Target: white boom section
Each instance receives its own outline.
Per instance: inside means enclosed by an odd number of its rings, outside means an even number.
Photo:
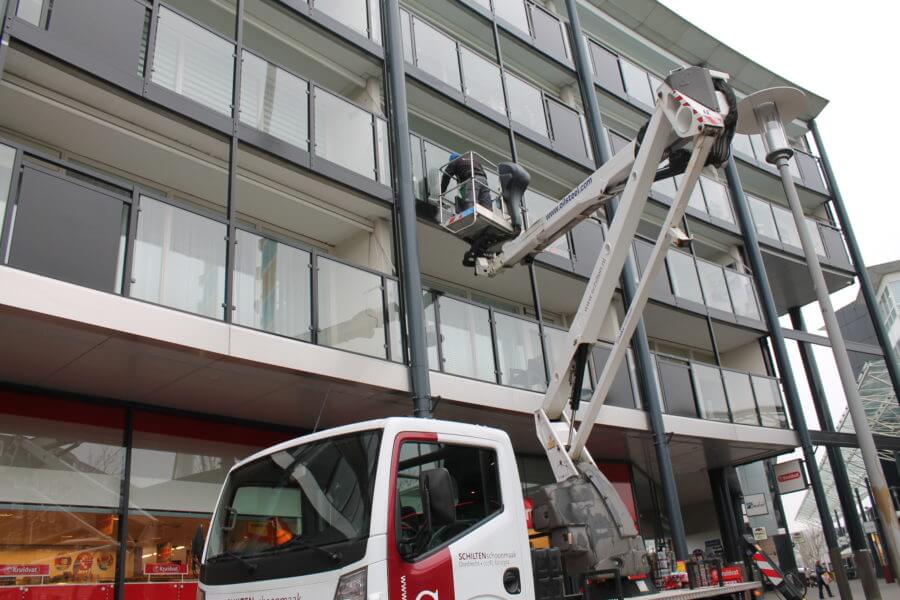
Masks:
[[[492,275],[535,254],[601,207],[611,197],[621,193],[620,203],[567,336],[563,351],[555,362],[542,408],[535,414],[537,435],[547,451],[556,479],[562,481],[578,473],[576,462],[593,462],[584,447],[614,379],[615,374],[625,356],[628,344],[648,299],[651,282],[661,267],[674,236],[673,230],[682,218],[692,191],[716,139],[724,130],[723,113],[712,110],[670,88],[665,83],[661,86],[658,102],[636,156],[634,142],[625,147],[568,195],[551,211],[515,239],[505,244],[497,255],[480,259],[476,264],[477,273]],[[609,312],[622,269],[629,254],[658,168],[665,150],[680,139],[693,143],[692,153],[676,198],[670,209],[622,326],[616,336],[611,352],[588,405],[580,416],[581,427],[573,433],[565,410],[572,393],[572,373],[579,345],[596,343]],[[574,434],[569,444],[563,442],[567,431]]]

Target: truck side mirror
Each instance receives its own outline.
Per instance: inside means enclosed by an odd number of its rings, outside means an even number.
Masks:
[[[197,526],[197,528],[193,537],[192,542],[191,553],[199,563],[203,555],[205,543],[205,535],[202,524]]]
[[[449,472],[446,468],[439,467],[422,472],[419,477],[420,492],[427,525],[431,529],[456,523],[456,500],[453,480]]]
[[[522,228],[521,210],[524,194],[530,182],[530,174],[521,166],[516,163],[508,162],[502,162],[497,165],[501,188],[501,193],[514,230],[518,233]]]

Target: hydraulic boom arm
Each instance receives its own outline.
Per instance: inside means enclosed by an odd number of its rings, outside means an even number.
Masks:
[[[710,162],[721,163],[726,157],[736,115],[732,112],[733,96],[725,83],[726,76],[696,66],[672,73],[659,88],[656,107],[640,139],[632,142],[587,178],[544,216],[494,253],[476,257],[476,274],[491,276],[534,256],[617,195],[622,198],[567,336],[562,354],[555,362],[543,405],[536,415],[538,435],[548,454],[558,482],[580,473],[575,464],[583,461],[593,464],[584,447],[648,299],[650,283],[661,269],[669,245],[679,237],[677,229],[702,169]],[[564,411],[572,398],[572,420],[578,407],[578,394],[573,394],[573,387],[591,346],[596,343],[612,305],[613,296],[661,162],[666,159],[684,165],[684,175],[676,198],[669,210],[628,312],[614,341],[613,348],[586,409],[577,418],[584,424],[576,430]],[[671,177],[673,168],[659,174]]]

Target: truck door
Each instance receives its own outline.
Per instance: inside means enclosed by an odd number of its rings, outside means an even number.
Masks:
[[[432,434],[401,434],[395,442],[392,475],[391,515],[388,521],[388,569],[390,600],[423,600],[524,599],[532,597],[530,558],[522,498],[512,451],[488,440]]]

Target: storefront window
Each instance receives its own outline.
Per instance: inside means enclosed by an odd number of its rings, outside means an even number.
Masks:
[[[206,529],[221,486],[230,468],[239,461],[263,448],[284,440],[289,435],[239,426],[138,411],[134,415],[133,447],[132,451],[125,575],[131,592],[140,588],[131,584],[194,580],[197,576],[191,539],[200,525]]]
[[[124,410],[10,391],[0,391],[0,528],[0,593],[3,597],[16,588],[43,588],[65,583],[110,589],[115,579],[121,482],[125,452],[123,445]],[[73,594],[85,588],[70,586]]]

